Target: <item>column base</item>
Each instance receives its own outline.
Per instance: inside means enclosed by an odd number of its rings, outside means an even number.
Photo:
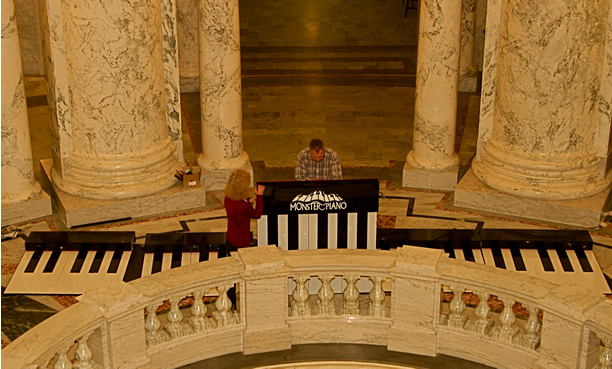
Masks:
[[[187,188],[183,188],[182,182],[177,180],[175,185],[158,193],[138,198],[110,200],[96,200],[79,197],[63,192],[54,185],[50,179],[53,163],[52,159],[41,160],[42,186],[51,196],[65,224],[68,228],[81,225],[124,219],[158,215],[166,213],[184,211],[204,207],[206,203],[206,191],[204,186],[194,186]]]
[[[474,93],[477,91],[478,81],[478,76],[476,72],[474,72],[474,73],[466,75],[461,75],[459,78],[458,92],[467,92]]]
[[[52,207],[51,198],[45,191],[41,191],[38,195],[28,200],[12,204],[2,205],[1,210],[1,226],[3,227],[7,225],[22,223],[40,218],[51,216],[52,212]]]
[[[541,200],[514,196],[500,192],[487,186],[478,180],[470,168],[455,188],[454,201],[455,206],[494,213],[544,221],[588,228],[594,228],[599,227],[602,214],[602,210],[605,205],[608,191],[604,191],[591,197],[571,200]]]
[[[409,187],[430,189],[453,190],[457,184],[457,182],[459,167],[447,170],[440,171],[428,170],[414,167],[406,162],[403,169],[402,183],[402,187]]]
[[[204,187],[209,190],[224,190],[230,175],[233,170],[221,171],[212,171],[202,170],[200,180]],[[242,167],[236,169],[243,169],[251,174],[251,186],[253,186],[253,168],[251,163],[247,161],[247,164]]]

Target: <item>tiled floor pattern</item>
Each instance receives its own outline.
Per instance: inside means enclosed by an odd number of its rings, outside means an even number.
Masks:
[[[243,124],[244,146],[253,164],[255,180],[292,180],[295,156],[312,138],[319,137],[339,152],[343,165],[344,178],[377,178],[382,182],[378,225],[382,228],[443,228],[472,229],[481,224],[483,228],[546,229],[564,228],[557,224],[536,223],[529,220],[468,211],[453,207],[452,193],[401,188],[402,167],[412,144],[412,120],[414,112],[414,77],[416,61],[416,17],[412,11],[406,19],[400,0],[368,2],[364,0],[317,0],[306,2],[259,0],[240,1],[243,56]],[[192,212],[85,227],[78,230],[134,230],[139,243],[147,233],[179,231],[219,231],[225,228],[222,191],[207,193],[207,207]],[[28,296],[2,296],[2,347],[42,320],[76,302],[73,296]],[[25,78],[34,162],[51,157],[48,111],[44,79]],[[460,94],[457,115],[457,151],[461,159],[462,173],[468,168],[476,146],[479,105],[479,95]],[[183,94],[183,134],[186,160],[194,164],[201,146],[198,93]],[[6,286],[24,251],[24,240],[19,238],[2,243],[2,287]],[[612,276],[612,230],[604,226],[591,232],[596,245],[595,253],[603,270]],[[25,235],[32,231],[64,229],[58,214],[50,218],[23,225]],[[35,166],[36,176],[40,179],[40,169]]]

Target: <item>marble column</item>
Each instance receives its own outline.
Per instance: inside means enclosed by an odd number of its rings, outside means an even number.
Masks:
[[[463,0],[461,23],[462,24],[461,33],[460,72],[459,87],[459,91],[466,92],[476,92],[477,86],[477,69],[474,63],[475,34],[476,20],[476,0]]]
[[[180,85],[182,92],[192,92],[199,91],[199,62],[198,39],[198,0],[177,0],[177,26],[178,30],[177,34],[178,40],[179,59]]]
[[[252,173],[248,155],[243,149],[242,128],[242,99],[239,18],[238,0],[199,0],[200,103],[201,107],[202,151],[197,161],[202,170],[201,181],[208,190],[224,188],[230,173],[235,169],[242,168]]]
[[[116,0],[105,1],[79,0],[66,3],[52,0],[48,6],[51,47],[53,51],[53,83],[56,87],[53,105],[62,112],[56,112],[58,121],[54,131],[54,157],[51,177],[54,184],[62,191],[79,197],[103,200],[125,199],[150,195],[161,191],[175,184],[174,172],[181,164],[176,153],[176,144],[169,135],[167,123],[162,31],[162,11],[160,2],[151,0],[133,3]],[[67,86],[69,93],[64,95],[60,89]]]
[[[403,175],[403,187],[411,187],[453,189],[457,182],[459,158],[455,151],[455,139],[460,47],[462,2],[454,0],[423,0],[421,4],[419,30],[413,146],[407,157]]]
[[[51,214],[51,203],[48,195],[45,202],[40,204],[33,209],[28,208],[41,197],[41,187],[34,177],[29,125],[20,50],[20,44],[15,15],[15,9],[13,0],[2,0],[1,9],[1,47],[3,52],[2,65],[1,142],[1,149],[2,183],[1,190],[2,212],[2,225],[31,219]]]
[[[565,200],[587,197],[601,192],[608,187],[612,179],[606,171],[605,159],[596,155],[595,144],[597,127],[598,95],[601,88],[610,2],[600,1],[548,0],[535,2],[525,0],[502,3],[492,130],[487,140],[483,144],[480,159],[474,162],[473,171],[477,178],[486,185],[501,192],[517,196],[548,200]]]

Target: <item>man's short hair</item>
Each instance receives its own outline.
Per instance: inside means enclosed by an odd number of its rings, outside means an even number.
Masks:
[[[311,151],[314,150],[318,153],[320,151],[325,149],[324,142],[319,139],[314,139],[310,141],[309,148]]]

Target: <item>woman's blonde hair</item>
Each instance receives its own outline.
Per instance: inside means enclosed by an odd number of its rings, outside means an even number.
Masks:
[[[231,173],[224,191],[226,197],[236,201],[247,199],[251,196],[251,192],[250,188],[251,177],[250,173],[244,170],[240,169],[236,169]]]

